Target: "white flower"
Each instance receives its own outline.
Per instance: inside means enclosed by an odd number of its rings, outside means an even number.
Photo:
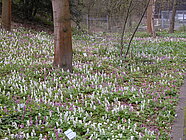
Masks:
[[[83,56],[87,57],[87,54],[85,53],[83,53]]]

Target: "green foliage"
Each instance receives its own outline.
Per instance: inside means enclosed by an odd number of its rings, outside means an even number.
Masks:
[[[53,37],[44,32],[29,31],[23,28],[20,28],[9,32],[1,30],[0,49],[1,54],[0,65],[0,90],[1,94],[0,99],[0,138],[19,139],[24,135],[24,139],[36,139],[40,138],[51,139],[66,138],[64,132],[70,128],[77,133],[77,139],[170,139],[170,128],[175,116],[175,108],[178,98],[179,88],[183,82],[183,74],[186,70],[185,61],[185,49],[186,44],[183,38],[177,38],[173,40],[167,37],[157,38],[136,37],[133,43],[133,58],[120,58],[119,54],[117,34],[100,33],[95,35],[80,33],[74,33],[73,38],[73,45],[74,49],[73,60],[73,65],[74,69],[73,73],[65,72],[59,68],[54,69],[52,65],[53,57]]]
[[[52,4],[51,0],[13,0],[12,3],[13,3],[12,6],[13,16],[22,20],[33,21],[40,23],[45,23],[43,24],[51,25],[53,20],[53,17]],[[82,8],[82,3],[79,1],[75,0],[70,0],[70,9],[72,17],[72,19],[77,25],[79,29],[80,27],[80,22],[82,17],[81,16],[81,12],[80,8]]]
[[[140,37],[144,38],[147,37],[151,37],[152,35],[146,32],[136,32],[135,38],[136,37]]]
[[[46,12],[49,14],[47,15],[51,15],[52,10],[51,1],[49,0],[31,0],[33,1],[25,0],[13,0],[13,14],[14,14],[20,18],[26,19],[28,20],[32,20],[37,14],[42,15]]]
[[[178,31],[182,32],[186,32],[186,26],[184,25],[180,27],[179,27]]]
[[[170,33],[167,32],[169,31],[163,31],[157,32],[157,36],[164,37],[173,37],[186,38],[186,32],[183,31],[185,30],[179,30],[181,31],[175,31],[175,32],[170,34]],[[184,29],[184,25],[183,28]],[[180,28],[182,29],[182,27]]]

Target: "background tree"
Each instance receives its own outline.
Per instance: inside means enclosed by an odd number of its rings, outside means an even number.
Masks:
[[[12,14],[13,20],[17,21],[18,22],[22,22],[29,21],[42,23],[47,24],[52,24],[53,18],[52,4],[51,0],[12,0]],[[82,0],[70,0],[70,10],[72,18],[72,20],[77,24],[78,28],[82,19],[81,14],[81,10],[83,9]],[[2,10],[1,8],[2,0],[0,0],[0,14]]]
[[[10,31],[11,29],[11,0],[2,0],[2,27],[5,29]]]
[[[120,8],[122,5],[123,3],[124,5],[123,0],[102,0],[103,5],[102,3],[103,7],[104,5],[103,9],[104,7],[106,14],[107,12],[108,20],[108,30],[110,31],[111,30],[112,22],[112,16],[115,16],[113,15],[119,12],[117,11],[121,9]]]
[[[149,7],[148,5],[147,12],[147,32],[151,34],[151,36],[152,34],[154,38],[155,37],[155,33],[154,22],[154,18],[155,4],[155,0],[150,0]]]
[[[131,46],[132,41],[138,29],[140,24],[141,24],[142,19],[143,19],[145,14],[147,10],[151,0],[147,0],[147,5],[146,3],[145,9],[136,27],[131,37],[130,38],[127,48],[127,50],[124,57],[126,58],[129,52],[129,50]],[[122,48],[120,54],[122,57]],[[132,55],[132,50],[131,52],[131,57]]]
[[[80,0],[70,0],[70,8],[71,18],[76,24],[78,29],[80,29],[81,28],[80,23],[82,20],[82,16],[83,2]]]
[[[132,4],[132,0],[130,0],[128,4],[128,8],[126,13],[125,20],[123,26],[121,37],[121,43],[120,44],[121,48],[120,52],[120,56],[122,56],[124,46],[123,45],[124,36],[126,27],[127,21],[129,17]]]
[[[173,33],[174,31],[175,20],[176,10],[177,4],[177,0],[173,0],[172,14],[171,16],[169,29],[169,33]]]
[[[72,71],[72,44],[71,25],[71,18],[70,13],[69,0],[52,0],[53,13],[54,21],[54,60],[54,66],[59,67],[66,71],[68,71],[66,70]]]
[[[51,0],[12,0],[13,6],[13,14],[17,17],[23,20],[34,20],[34,19],[38,14],[43,17],[44,16],[46,18],[48,16],[52,17],[52,7]]]
[[[87,28],[88,32],[90,28],[89,18],[90,18],[91,11],[93,8],[96,2],[96,0],[83,0],[84,9],[86,14],[87,14]]]

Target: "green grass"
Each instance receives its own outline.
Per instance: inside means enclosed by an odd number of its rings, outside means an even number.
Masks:
[[[175,32],[170,34],[170,33],[167,32],[169,31],[159,31],[161,32],[157,32],[158,37],[159,36],[166,37],[173,37],[177,38],[175,37],[180,38],[186,38],[186,32],[184,31],[175,31]]]

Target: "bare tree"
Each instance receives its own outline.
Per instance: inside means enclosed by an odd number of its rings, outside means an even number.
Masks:
[[[120,44],[121,48],[120,52],[120,56],[122,56],[124,46],[123,43],[124,36],[126,27],[127,21],[129,17],[130,11],[132,4],[132,0],[129,1],[129,2],[127,11],[125,19],[123,26],[121,37],[121,43]]]
[[[149,7],[148,5],[147,12],[147,32],[151,34],[152,34],[153,37],[157,36],[155,35],[154,20],[154,16],[155,4],[155,0],[150,0]]]
[[[108,20],[108,29],[110,32],[112,24],[111,22],[112,20],[112,15],[118,12],[119,10],[120,12],[120,6],[121,8],[124,3],[124,1],[122,0],[102,0],[102,2],[104,6],[103,9],[104,7],[106,14],[107,12]]]
[[[2,27],[7,30],[10,31],[11,29],[11,0],[2,0]]]
[[[174,32],[175,20],[176,10],[177,4],[177,0],[173,0],[173,3],[172,14],[170,22],[169,33],[173,33]]]
[[[139,27],[139,25],[140,25],[143,18],[148,8],[148,6],[151,0],[147,0],[147,6],[146,4],[145,9],[136,27],[131,37],[128,45],[127,50],[125,54],[124,58],[126,58],[129,52],[131,45],[133,39]],[[122,56],[122,52],[120,52],[121,57]],[[121,51],[122,51],[122,50],[121,49]]]
[[[71,20],[69,4],[69,0],[52,0],[53,13],[54,21],[54,48],[55,46],[54,53],[54,66],[59,67],[66,71],[68,71],[66,70],[72,71],[72,43],[71,24]]]

